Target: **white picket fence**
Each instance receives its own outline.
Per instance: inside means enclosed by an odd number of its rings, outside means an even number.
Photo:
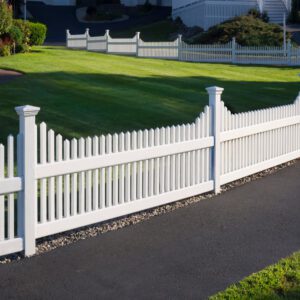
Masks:
[[[221,100],[222,88],[212,87],[207,89],[209,96],[209,104],[193,123],[154,129],[68,140],[47,127],[44,122],[36,126],[35,117],[39,111],[38,107],[26,106],[16,108],[20,121],[20,129],[15,147],[15,138],[8,136],[7,147],[0,145],[0,256],[24,250],[27,256],[34,254],[36,239],[151,208],[210,191],[220,192],[221,185],[300,157],[300,95],[293,104],[283,106],[237,114],[232,114]],[[14,157],[14,148],[17,148],[17,174],[15,174]]]
[[[230,43],[224,45],[220,44],[204,45],[205,44],[191,45],[183,42],[180,35],[174,42],[144,42],[140,37],[139,31],[133,38],[125,38],[119,39],[112,38],[109,34],[109,30],[107,30],[104,36],[90,37],[88,28],[85,34],[81,35],[71,35],[67,29],[67,47],[74,49],[86,49],[90,51],[103,52],[113,54],[118,54],[133,55],[138,57],[168,59],[192,62],[216,62],[223,63],[246,64],[284,65],[300,65],[300,47],[292,45],[289,40],[285,47],[274,47],[268,46],[262,47],[247,47],[237,44],[234,38]]]

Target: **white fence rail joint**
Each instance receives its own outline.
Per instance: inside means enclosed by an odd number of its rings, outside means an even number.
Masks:
[[[24,250],[26,257],[35,254],[35,239],[73,229],[162,205],[210,191],[219,193],[222,185],[277,165],[300,157],[300,95],[293,104],[232,115],[221,100],[223,89],[218,87],[209,87],[207,91],[209,95],[209,104],[195,121],[188,124],[116,134],[68,140],[47,127],[45,123],[35,125],[35,117],[39,111],[38,107],[26,106],[16,108],[19,118],[20,127],[17,143],[18,162],[17,167],[17,177],[14,173],[14,136],[8,136],[7,147],[0,145],[0,256]],[[18,215],[16,220],[14,209],[16,201],[18,209]]]
[[[146,58],[152,58],[169,59],[192,62],[215,62],[239,64],[255,64],[278,65],[300,65],[300,47],[292,45],[290,39],[286,44],[281,47],[262,46],[256,47],[241,46],[237,43],[235,37],[229,44],[194,45],[190,45],[182,41],[181,34],[174,42],[145,42],[141,39],[139,31],[133,38],[112,38],[107,29],[104,36],[91,37],[87,28],[85,34],[77,35],[71,35],[67,29],[66,42],[67,48],[78,49],[86,49],[90,51],[129,55]]]

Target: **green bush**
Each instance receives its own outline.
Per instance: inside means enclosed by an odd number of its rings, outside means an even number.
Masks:
[[[210,44],[217,43],[224,44],[229,42],[235,37],[238,43],[243,46],[281,46],[283,43],[283,33],[282,29],[279,25],[275,24],[270,24],[263,21],[259,18],[254,17],[250,15],[248,16],[242,16],[226,21],[221,24],[212,27],[206,32],[200,35],[196,41],[194,41],[195,43]]]
[[[265,22],[267,23],[269,22],[269,18],[267,12],[264,11],[262,14],[259,10],[255,9],[250,9],[247,15],[250,16],[254,17],[255,18],[260,19]]]
[[[12,25],[12,11],[11,7],[7,5],[6,1],[2,1],[0,0],[0,36],[8,32],[10,28]]]
[[[35,23],[29,22],[29,27],[30,33],[29,44],[32,45],[42,45],[44,42],[46,37],[47,29],[46,25],[45,25],[41,23]]]
[[[22,20],[23,19],[14,19],[13,21],[13,25],[19,28],[21,31],[23,35],[22,42],[23,45],[29,45],[31,32],[30,30],[30,26],[29,24],[30,22]]]
[[[17,45],[22,44],[23,38],[23,34],[20,28],[14,25],[12,25],[8,33],[13,42]]]
[[[3,45],[1,46],[0,47],[0,56],[7,56],[11,55],[11,46],[9,45]]]
[[[25,53],[30,51],[30,48],[28,44],[18,44],[20,45],[16,45],[15,49],[16,53]]]

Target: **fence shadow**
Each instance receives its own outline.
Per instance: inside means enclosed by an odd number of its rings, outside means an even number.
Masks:
[[[188,75],[180,77],[164,76],[149,76],[141,77],[118,74],[106,74],[55,72],[46,72],[44,73],[30,73],[15,81],[0,86],[1,104],[0,114],[1,122],[0,141],[4,140],[8,134],[17,132],[18,127],[17,116],[13,112],[15,106],[27,104],[41,107],[41,111],[38,117],[38,121],[46,121],[49,126],[69,138],[75,137],[142,129],[192,122],[209,102],[205,87],[217,85],[225,88],[222,98],[229,109],[234,112],[240,112],[292,103],[298,94],[300,87],[297,75],[295,73],[295,82],[271,82],[267,80],[262,82],[248,81],[247,76],[238,80],[230,80],[206,76]],[[217,69],[210,72],[217,72]]]

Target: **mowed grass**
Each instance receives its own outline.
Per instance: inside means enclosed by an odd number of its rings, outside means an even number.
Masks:
[[[210,297],[210,300],[246,300],[250,299],[255,300],[277,300],[281,299],[292,300],[300,299],[300,252],[298,252],[289,257],[281,260],[276,264],[246,278],[237,284],[231,286],[224,291]]]
[[[239,66],[220,64],[199,64],[109,55],[82,51],[74,51],[56,47],[36,47],[32,53],[15,55],[7,58],[0,58],[0,68],[14,69],[23,72],[24,76],[4,84],[0,84],[0,141],[4,140],[8,134],[18,132],[18,120],[13,107],[28,104],[42,107],[37,122],[45,121],[49,127],[68,138],[126,131],[192,122],[209,102],[205,87],[217,85],[225,88],[223,99],[228,107],[234,111],[239,112],[290,103],[295,99],[300,89],[300,69],[287,67]]]

